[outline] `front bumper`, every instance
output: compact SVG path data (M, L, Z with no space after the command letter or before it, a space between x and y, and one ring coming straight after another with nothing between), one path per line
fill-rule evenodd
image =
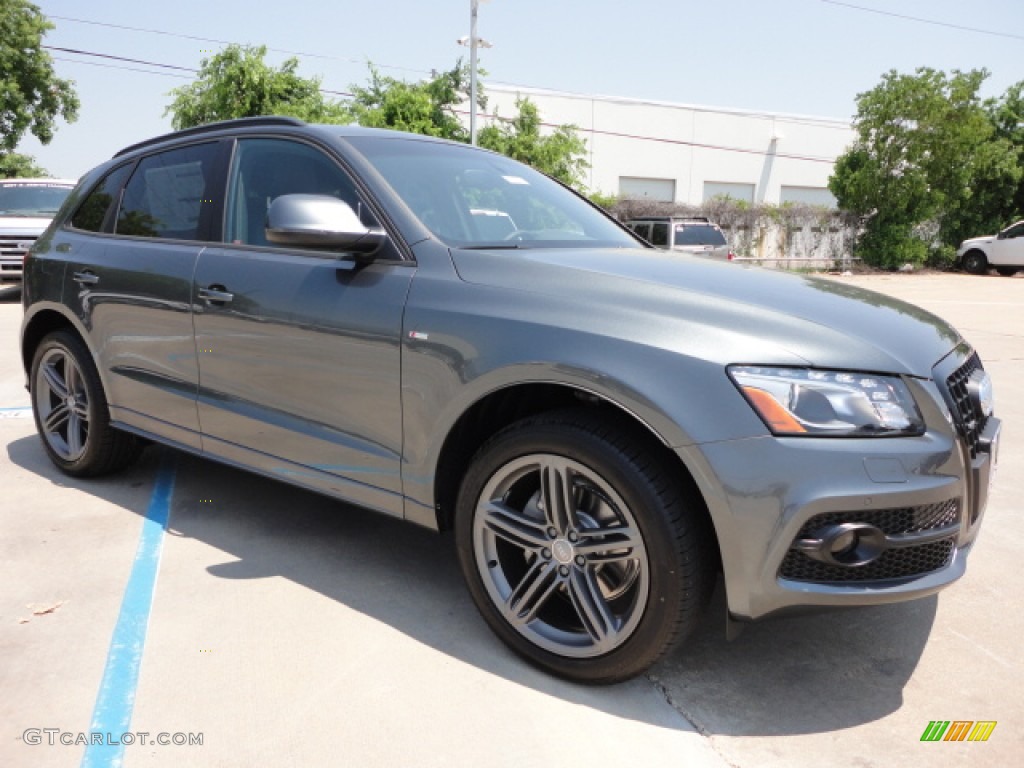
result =
M908 380L929 429L920 437L860 439L762 437L679 448L681 458L693 468L707 502L719 541L729 610L734 619L748 620L803 607L881 604L917 598L937 592L964 574L966 558L979 531L997 461L1000 421L992 416L969 440L958 426L959 417L945 383L968 357L960 351L936 367L934 381ZM847 530L866 534L868 562L837 562L822 539L836 540Z

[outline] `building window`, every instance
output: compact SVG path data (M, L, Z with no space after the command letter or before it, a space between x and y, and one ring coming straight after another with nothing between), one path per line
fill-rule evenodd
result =
M837 200L828 189L823 187L795 186L782 185L780 195L780 203L798 203L825 207L833 209L837 207Z
M755 184L727 182L705 181L704 183L703 200L706 202L715 198L719 198L728 197L735 200L740 200L750 203L754 202Z
M626 198L655 200L653 201L673 202L675 198L675 179L669 179L634 177L619 177L619 196Z

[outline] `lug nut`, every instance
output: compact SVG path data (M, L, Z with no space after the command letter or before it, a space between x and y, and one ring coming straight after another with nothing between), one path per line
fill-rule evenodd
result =
M574 542L578 541L579 537L576 531L570 531L568 534L568 538L570 542Z
M564 566L560 566L559 571L560 575L564 577L569 575L569 569L568 567L563 565Z
M582 567L586 566L586 561L585 557L581 555L577 555L575 558L575 562L577 566Z
M558 534L557 530L553 527L549 527L547 530L547 534L551 539L557 538Z
M544 559L550 559L552 555L551 549L543 548L541 554Z

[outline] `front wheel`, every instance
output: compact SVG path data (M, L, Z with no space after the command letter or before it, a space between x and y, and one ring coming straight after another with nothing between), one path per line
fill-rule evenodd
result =
M971 274L978 275L982 275L987 274L989 267L987 259L983 252L977 250L973 250L966 253L962 259L962 265L965 271Z
M565 412L523 420L500 432L479 451L462 483L456 517L456 533L460 564L475 603L489 625L513 650L548 671L580 682L608 683L634 676L647 668L693 629L709 596L714 559L709 552L706 512L675 478L679 468L645 450L644 444L625 430L611 429L577 412Z

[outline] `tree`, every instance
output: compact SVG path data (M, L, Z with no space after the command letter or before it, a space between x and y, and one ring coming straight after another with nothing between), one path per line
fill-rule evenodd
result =
M48 144L52 139L58 115L70 123L76 119L79 103L71 81L56 78L51 58L42 48L42 40L47 31L54 28L36 6L24 0L4 0L0 5L0 156L13 151L27 131L44 144Z
M921 67L912 76L889 71L877 87L856 97L858 110L853 124L858 136L849 150L838 159L829 186L841 208L861 217L862 233L855 248L867 263L885 267L924 262L929 256L950 259L954 247L965 237L980 234L994 226L1005 215L1003 201L1012 197L1021 179L1020 152L1008 140L997 135L987 104L979 97L979 90L988 73L983 70L953 71L952 75Z
M47 171L36 164L33 157L13 152L7 153L0 153L0 178L20 178L43 177L48 175Z
M463 142L470 141L469 132L457 113L468 97L469 70L460 60L451 70L434 75L430 80L411 83L384 76L372 67L369 87L351 86L353 100L349 108L352 118L361 125L407 131ZM580 186L585 168L585 141L577 135L574 125L560 127L546 135L541 135L542 122L537 107L527 99L516 99L517 117L506 119L493 115L493 123L479 131L478 145L521 161L572 186ZM486 100L482 88L478 87L478 107L486 110Z
M176 130L227 119L266 115L286 115L318 123L348 122L347 112L342 105L326 100L321 91L319 78L304 78L297 75L298 60L292 57L276 69L265 63L266 46L242 46L233 44L211 57L202 60L197 80L190 84L170 91L174 99L164 112L172 115L172 123Z
M478 137L479 145L528 164L570 186L578 187L582 185L584 171L588 166L585 159L586 143L576 132L575 126L559 126L546 136L541 134L542 124L537 106L527 98L516 98L517 117L502 121L495 115L495 122L481 130Z
M469 82L469 69L459 61L453 69L435 75L429 80L416 83L410 83L382 75L371 64L369 86L350 86L353 96L349 111L352 120L365 127L388 128L464 142L469 141L469 134L456 113L456 108L462 101Z
M995 128L995 135L1009 142L1016 150L1020 158L1024 159L1024 80L1009 88L1001 98L992 102L988 106L989 117ZM1004 222L1024 218L1024 175L1022 175L1016 191L1012 199L1006 202Z

